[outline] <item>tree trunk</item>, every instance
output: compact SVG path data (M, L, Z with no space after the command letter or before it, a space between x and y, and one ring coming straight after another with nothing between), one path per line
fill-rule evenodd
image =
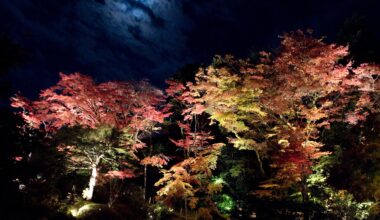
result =
M88 188L84 193L83 197L87 200L91 200L93 196L94 188L96 184L97 172L97 167L96 165L92 165L91 171L91 175L89 183L89 187Z
M265 170L264 172L262 161L259 153L257 150L254 150L257 157L257 159L261 173L262 174L264 175L265 174Z
M143 197L144 195L144 200L146 200L147 186L147 165L144 165L144 188L143 193L144 193Z

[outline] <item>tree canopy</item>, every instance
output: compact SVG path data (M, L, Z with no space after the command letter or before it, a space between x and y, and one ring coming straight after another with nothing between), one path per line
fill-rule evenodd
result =
M82 175L89 179L87 188L83 182L80 187L85 200L104 201L104 194L108 195L108 206L125 201L135 196L137 200L145 204L146 218L211 219L288 217L310 219L329 219L338 218L357 219L376 218L379 213L379 166L378 133L380 85L379 81L380 69L379 64L354 62L347 46L325 43L323 39L314 38L310 33L296 31L281 35L281 47L275 52L260 51L258 59L238 59L231 55L216 55L209 66L189 67L178 72L176 77L167 80L168 85L165 91L153 87L147 81L133 82L110 82L96 83L91 77L77 73L60 75L60 80L56 85L41 91L38 99L33 101L19 94L12 97L12 104L26 124L18 127L25 133L39 131L43 143L55 151L66 168L65 175ZM75 218L90 207L85 205L72 212ZM24 157L14 157L15 163L28 162ZM143 191L123 189L134 185ZM345 174L350 183L340 180Z

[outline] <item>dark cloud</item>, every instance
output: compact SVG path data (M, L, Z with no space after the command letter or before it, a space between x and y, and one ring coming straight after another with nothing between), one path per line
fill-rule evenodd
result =
M137 0L126 0L125 3L128 3L132 8L136 8L140 9L147 14L150 18L154 26L162 28L165 24L165 20L162 18L156 15L153 10L146 5L142 2Z
M12 71L8 76L16 88L30 95L54 83L60 71L69 72L79 71L93 76L100 81L105 80L122 80L148 78L157 85L162 86L165 79L181 67L188 63L209 63L214 54L232 53L243 57L249 55L250 51L274 48L278 45L278 35L290 30L312 28L320 35L327 35L332 40L346 18L355 13L368 14L368 20L374 28L380 19L374 1L339 0L335 1L295 1L269 0L265 1L235 0L95 0L56 0L52 1L38 0L2 0L0 4L0 28L16 43L27 50L30 55L25 63Z
M143 34L141 28L137 25L128 25L128 30L135 39L143 44L152 46L153 48L152 42L151 42L143 37Z

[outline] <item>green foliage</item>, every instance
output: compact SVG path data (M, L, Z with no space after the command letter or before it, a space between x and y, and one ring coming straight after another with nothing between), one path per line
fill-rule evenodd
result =
M355 219L367 219L370 215L371 209L374 204L373 202L369 201L360 202L355 199L352 194L351 194L345 190L337 190L327 184L327 179L329 175L329 170L337 161L336 159L339 155L339 149L338 151L338 155L333 155L325 156L321 159L320 163L313 167L314 173L310 175L307 180L307 183L310 190L309 195L310 201L323 207L325 211L334 216L342 218Z
M231 177L235 178L240 176L242 174L243 170L244 169L242 164L236 164L238 165L234 165L229 171L229 172L231 176Z
M217 204L218 209L223 213L231 213L235 207L236 206L235 202L232 197L226 194L222 194L222 195L217 196L216 200L215 200Z
M120 166L119 160L130 156L129 152L124 148L120 148L119 141L120 133L115 129L109 126L102 126L96 129L90 128L83 128L79 127L65 128L61 129L55 136L55 141L60 144L57 146L58 151L65 153L68 159L68 169L90 169L92 164L97 164L101 163L106 166L109 166L111 169Z

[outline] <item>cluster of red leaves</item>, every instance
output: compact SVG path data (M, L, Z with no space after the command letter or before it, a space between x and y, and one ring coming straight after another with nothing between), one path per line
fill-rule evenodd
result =
M123 128L127 126L136 130L140 130L152 125L152 123L162 122L166 115L156 108L163 100L163 95L161 91L154 88L144 81L135 84L122 82L109 82L96 84L90 77L77 73L67 75L60 74L61 78L57 85L42 91L37 101L30 101L21 95L17 95L12 98L12 106L16 108L21 108L23 117L32 127L39 128L42 124L46 131L54 131L64 126L71 126L76 125L92 127L93 128L101 124L110 125L119 128Z
M156 125L163 122L170 113L166 113L160 109L161 105L165 98L162 91L153 87L147 81L142 81L133 83L129 82L108 82L96 84L91 77L77 73L65 75L61 73L59 82L56 85L42 91L37 101L31 101L20 95L13 96L12 101L12 107L23 109L20 113L26 122L31 126L37 129L42 129L48 133L53 133L63 127L77 126L93 128L99 128L103 126L107 126L118 129L124 133L126 138L122 140L120 145L126 147L128 152L134 152L147 146L140 139L140 135L157 129ZM70 157L70 161L78 167L82 166L87 167L93 162L83 155L83 149L59 145L56 150L64 153ZM123 179L132 177L135 175L127 170L121 171L111 171L105 176ZM150 163L160 166L167 163L158 159L158 157L152 157ZM99 156L103 152L96 152L95 147L93 154ZM166 160L165 156L160 158ZM148 157L144 162L148 162Z
M170 158L162 154L157 154L159 155L150 156L146 157L140 161L140 164L145 165L155 166L156 167L161 168L165 165L167 165L167 164L170 159Z
M285 138L279 141L279 147L278 151L274 154L272 159L274 162L272 165L273 168L277 169L276 180L282 182L281 188L285 188L291 186L291 184L303 181L308 175L312 173L311 167L314 164L313 161L325 155L329 155L329 152L321 151L322 144L313 140L317 136L310 135L306 129L298 128L294 128L281 131L281 137ZM304 137L308 136L308 138Z
M200 131L196 132L197 131L192 131L191 128L190 123L186 123L184 124L180 122L177 122L177 123L181 130L183 135L183 138L178 140L174 140L170 138L169 138L172 143L173 143L178 147L182 148L187 151L196 151L201 149L208 144L208 142L214 139L213 136L211 136L209 132Z
M21 156L16 156L12 158L14 159L13 160L18 162L22 160L24 158Z
M133 171L126 169L127 170L120 170L122 171L115 170L109 171L105 174L105 178L106 177L113 179L117 178L118 179L132 178L136 176L135 175Z
M168 84L168 88L166 89L166 93L167 93L169 97L173 98L183 105L182 108L182 114L184 117L184 121L192 120L194 115L201 115L205 110L205 108L201 100L200 100L196 98L200 96L194 88L194 84L190 82L186 83L186 85L180 82L172 80L167 80L166 83Z
M376 98L375 94L379 92L377 78L380 74L380 66L364 64L354 68L351 62L342 62L348 54L348 48L332 44L326 44L321 41L299 32L283 35L281 52L268 67L268 78L272 85L271 89L263 92L262 101L266 108L271 109L270 120L278 123L279 115L284 124L278 127L278 138L289 142L286 146L282 145L274 156L273 165L278 168L276 179L281 180L286 180L291 183L304 181L305 177L311 172L311 167L316 159L328 153L320 151L323 144L318 142L320 128L329 129L331 122L345 122L354 125L366 119L367 115L375 112Z
M372 95L379 91L377 77L380 72L380 67L376 65L364 64L357 67L353 67L351 62L341 62L348 54L348 48L346 47L323 43L321 39L315 39L299 31L294 33L284 35L280 54L269 67L269 71L271 83L271 88L269 92L264 92L263 103L275 113L280 114L287 114L291 111L301 108L306 119L313 120L328 126L332 121L342 121L342 112L350 117L344 118L343 120L352 123L365 119L366 114L362 111L370 109L374 111L373 105L374 101ZM350 102L355 102L355 108L347 114L346 114L345 109ZM317 110L319 118L313 118ZM305 106L305 98L308 98L308 102Z

